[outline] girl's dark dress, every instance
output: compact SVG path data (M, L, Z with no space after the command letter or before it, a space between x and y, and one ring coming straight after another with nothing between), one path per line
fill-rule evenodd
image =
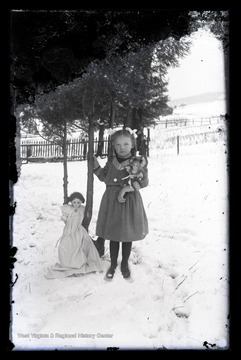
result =
M126 201L123 203L118 202L118 195L123 185L125 180L121 180L129 174L124 168L129 165L131 157L124 160L116 156L114 156L113 160L109 160L106 164L104 168L98 167L94 172L97 177L106 184L106 190L102 198L97 221L96 234L99 237L109 240L121 242L130 242L144 239L148 232L148 222L143 204L142 198L139 190L126 193L125 196ZM143 179L138 181L141 188L145 187L149 184L147 168L144 174Z

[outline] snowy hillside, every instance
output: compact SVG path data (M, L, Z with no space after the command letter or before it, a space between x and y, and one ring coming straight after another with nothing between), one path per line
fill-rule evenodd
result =
M219 92L213 92L209 93L206 93L190 97L177 99L169 102L168 105L174 109L173 114L169 117L178 116L197 117L208 116L206 117L225 115L227 111L226 106L225 93Z
M60 207L63 202L63 165L59 163L30 163L22 165L21 175L14 189L17 206L14 218L14 244L18 249L13 278L18 277L13 289L12 325L11 334L15 349L104 349L114 347L121 349L203 349L227 349L229 345L228 298L229 271L228 266L228 196L227 181L228 177L227 148L225 129L216 137L214 141L182 146L179 156L173 148L162 150L159 145L165 138L163 127L157 125L151 132L151 144L148 168L150 184L141 191L149 222L149 234L145 239L134 243L130 259L132 282L122 279L119 267L112 282L104 282L104 274L91 274L80 277L50 280L45 278L47 268L57 261L56 243L62 233L63 225L60 219ZM83 162L69 162L69 192L79 191L86 195L87 163ZM93 215L89 231L95 237L95 227L100 202L105 186L95 178ZM106 270L109 265L108 240L106 242L106 252L102 262ZM105 165L105 159L100 159L101 164Z
M179 106L174 109L173 115L186 115L190 117L191 116L211 116L209 115L214 116L225 115L226 113L226 109L225 102L222 100L215 100L215 101L204 103L206 104L200 103L192 104L183 106Z

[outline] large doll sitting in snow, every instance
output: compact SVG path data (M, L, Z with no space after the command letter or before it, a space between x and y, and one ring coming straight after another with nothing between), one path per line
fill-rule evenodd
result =
M123 178L122 179L122 180L126 180L123 185L124 187L130 185L136 188L137 184L138 184L138 180L142 180L144 176L144 172L147 165L147 159L143 156L135 156L137 157L133 157L130 161L130 164L125 168L129 174L129 175Z
M63 278L69 276L76 276L94 272L103 271L101 260L92 239L82 224L85 208L82 204L85 200L82 194L78 192L74 192L70 196L65 204L61 207L62 213L61 219L65 224L61 238L58 241L56 245L59 244L58 249L58 258L59 262L49 268L46 277L49 278Z

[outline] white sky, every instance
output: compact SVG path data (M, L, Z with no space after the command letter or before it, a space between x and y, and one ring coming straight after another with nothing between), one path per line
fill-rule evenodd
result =
M210 33L203 31L199 31L192 36L193 42L190 54L179 62L180 66L179 67L170 69L168 75L169 86L168 87L170 100L174 100L183 97L201 94L207 92L224 92L224 78L225 80L224 66L223 51L220 42Z

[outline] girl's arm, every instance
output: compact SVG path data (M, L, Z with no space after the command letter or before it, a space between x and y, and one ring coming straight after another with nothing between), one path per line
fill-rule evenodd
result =
M138 178L132 180L132 186L133 186L135 190L139 190L142 188L147 187L149 183L148 175L148 171L147 164L148 166L148 161L146 157L147 156L142 156L142 162L141 160L142 167L142 171L141 169L142 176L141 176Z
M125 202L126 200L124 197L125 193L130 192L132 192L136 190L132 187L134 186L128 185L127 185L123 187L120 191L118 195L118 201L121 203Z
M98 161L96 157L94 157L94 171L93 171L96 176L97 176L99 180L103 182L105 179L108 172L109 166L109 162L107 162L105 166L103 168L100 166Z
M147 168L143 171L143 175L142 179L135 179L132 181L132 185L135 189L136 190L140 190L140 189L148 186L149 182L148 174L148 170Z
M118 201L121 203L123 203L127 200L124 197L124 195L128 192L132 192L137 190L137 191L141 189L142 187L146 187L148 184L148 177L144 182L144 178L141 180L136 180L132 181L132 185L128 185L123 187L120 191L118 195ZM142 186L141 184L142 182Z

